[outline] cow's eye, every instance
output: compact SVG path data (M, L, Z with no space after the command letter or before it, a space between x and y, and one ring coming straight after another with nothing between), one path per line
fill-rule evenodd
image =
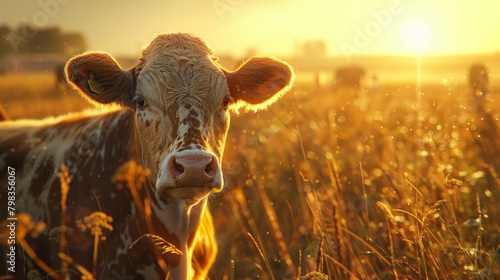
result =
M223 99L222 104L222 108L225 110L227 110L230 103L231 103L232 99L230 95L226 95Z
M141 95L137 95L133 98L133 102L137 104L138 108L144 108L148 106L148 103L146 99Z

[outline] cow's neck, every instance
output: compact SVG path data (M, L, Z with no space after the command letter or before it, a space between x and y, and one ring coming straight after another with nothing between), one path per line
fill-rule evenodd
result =
M180 200L174 201L167 203L157 200L151 204L152 208L152 212L170 234L165 235L171 237L169 241L181 252L181 254L173 263L169 263L170 271L172 279L191 279L194 275L191 264L193 250L195 243L197 231L199 226L207 204L206 197L195 204L188 204L184 201ZM165 256L169 259L170 256Z
M192 279L194 273L191 263L197 232L207 204L207 197L198 201L181 200L172 198L167 201L159 200L154 183L150 182L148 195L150 201L153 229L150 224L145 227L148 232L159 236L163 239L172 244L176 249L180 251L180 255L172 256L173 253L165 253L164 256L169 267L170 275L170 279ZM151 167L151 161L143 154L138 146L134 158L145 168ZM140 142L139 137L136 135L133 140ZM152 222L145 220L146 224ZM144 216L145 213L139 215Z
M205 210L207 202L205 198L194 205L188 204L184 201L172 201L168 203L160 202L154 203L152 206L154 212L158 213L159 218L167 227L171 232L179 235L180 236L186 236L186 234L190 234L197 228L204 210Z

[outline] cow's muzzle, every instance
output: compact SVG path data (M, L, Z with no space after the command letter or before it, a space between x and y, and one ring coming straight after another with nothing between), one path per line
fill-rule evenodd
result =
M172 196L179 199L200 199L205 197L212 192L219 192L222 188L222 174L218 158L213 154L209 152L197 150L188 150L190 151L175 152L171 154L166 158L162 167L166 167L166 172L162 172L166 178L158 178L163 182L159 187L158 192L167 192Z

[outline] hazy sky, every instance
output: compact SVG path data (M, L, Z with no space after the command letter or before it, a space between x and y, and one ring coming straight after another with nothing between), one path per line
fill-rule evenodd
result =
M414 34L409 29L405 37L419 41L431 39L422 53L429 54L490 52L500 51L500 0L472 1L446 0L265 0L150 0L141 1L121 0L85 0L38 0L28 1L0 0L0 24L6 23L13 27L25 21L36 27L59 25L64 31L79 31L86 37L90 49L104 50L115 55L130 54L137 56L144 45L151 41L155 34L166 32L187 32L196 34L205 39L217 53L229 52L235 55L242 55L253 47L261 54L289 56L293 55L304 41L312 39L323 39L327 42L329 54L340 54L348 52L367 54L378 53L412 54L411 43L404 43L402 32L407 22L417 19L427 25L430 35Z

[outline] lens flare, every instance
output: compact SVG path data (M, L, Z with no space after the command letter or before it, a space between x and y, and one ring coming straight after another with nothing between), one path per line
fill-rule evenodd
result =
M407 46L413 51L420 53L424 51L427 47L431 41L432 37L432 30L429 24L424 21L418 19L414 19L408 21L404 23L401 30L402 38Z

